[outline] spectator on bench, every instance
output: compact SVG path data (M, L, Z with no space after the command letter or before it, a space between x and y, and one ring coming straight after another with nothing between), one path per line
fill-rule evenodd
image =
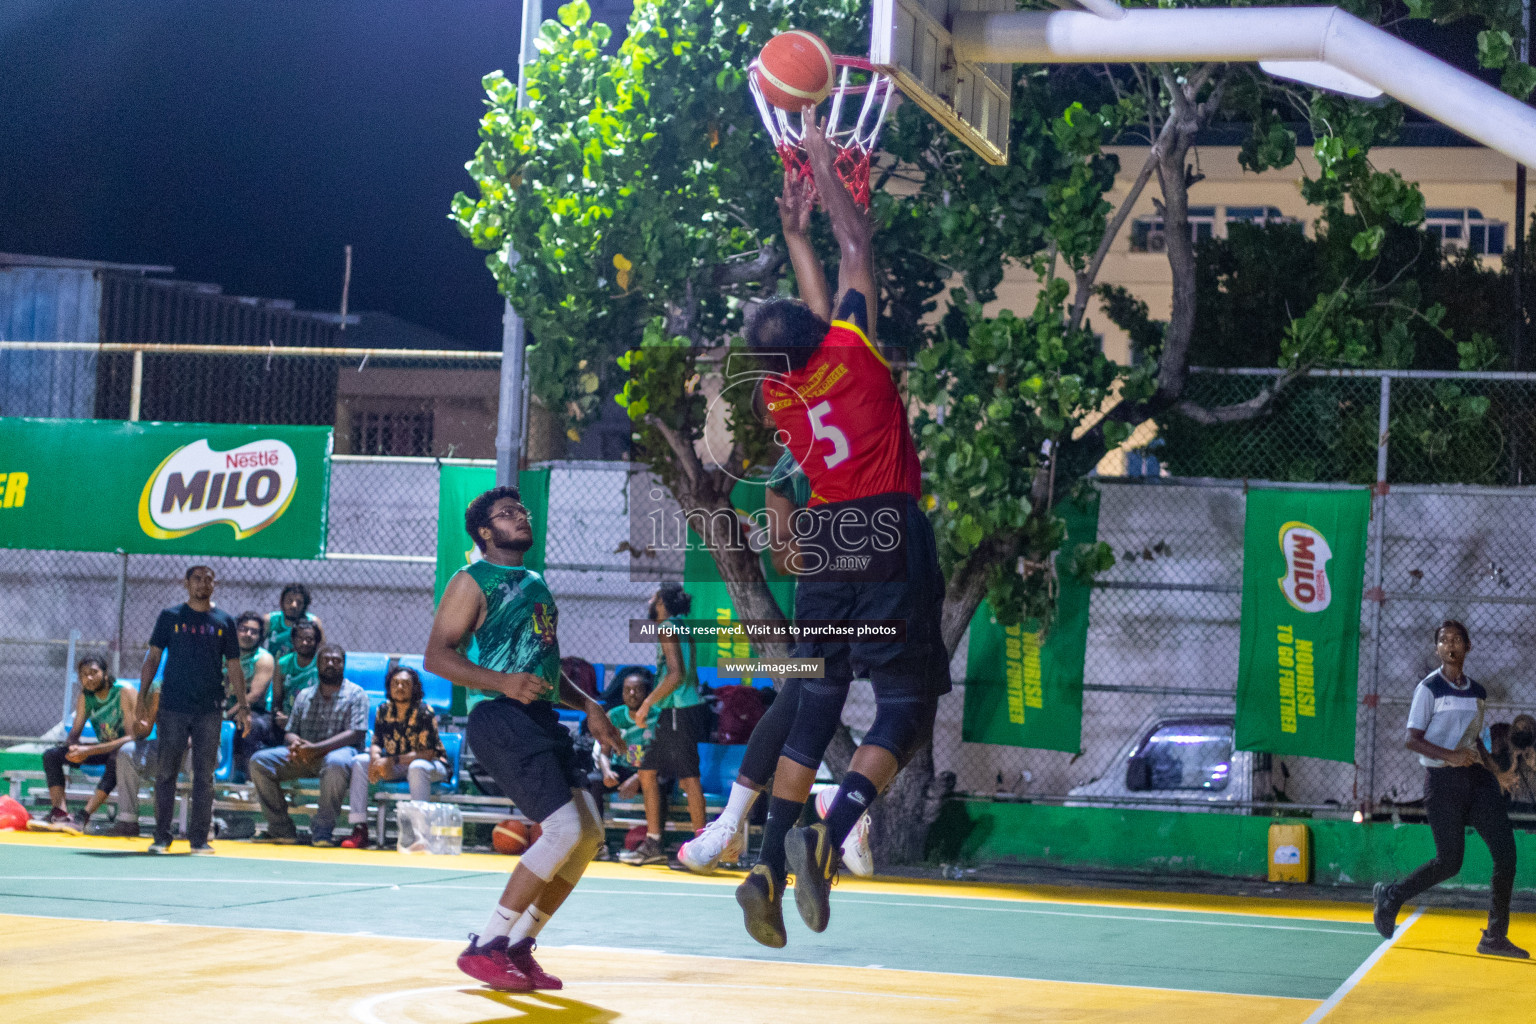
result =
M234 766L243 775L247 773L249 759L256 751L272 745L279 738L273 734L272 717L267 708L268 693L275 671L275 658L262 645L265 634L265 624L261 614L247 610L236 619L236 633L240 651L240 663L248 689L247 696L251 725L249 733L236 738L234 746ZM226 677L225 718L231 718L238 699L231 688L233 682Z
M90 818L117 786L118 763L126 756L130 763L133 756L132 724L136 721L136 689L110 677L105 660L90 654L79 661L77 671L81 689L76 699L72 726L65 742L44 752L42 759L52 807L45 817L29 823L29 828L82 835ZM101 766L104 772L82 811L71 816L66 807L66 764ZM111 834L138 836L137 792L135 788L131 804L124 804L119 793L119 826ZM90 721L95 733L96 743L79 744L86 721ZM132 833L125 831L131 821Z
M641 788L640 767L653 732L634 723L633 715L650 693L651 681L646 673L637 669L627 673L621 680L622 704L609 710L608 718L619 731L624 743L624 754L611 757L603 753L601 745L594 740L593 753L597 768L589 777L589 788L601 812L606 813L606 796L609 791L615 791L619 797L630 798ZM599 852L600 859L606 859L606 847Z
M369 844L367 817L369 784L407 779L411 800L429 801L433 783L445 781L451 774L446 752L437 731L433 709L426 704L419 674L409 666L397 666L389 674L386 688L390 699L380 706L375 717L373 742L368 751L356 755L351 768L350 785L349 820L353 827L351 836L340 843L343 848L367 848Z
M309 590L304 584L295 582L285 586L280 593L279 609L270 613L266 620L267 648L276 660L295 649L292 639L292 629L301 622L309 622L320 626L320 619L308 612L312 597Z
M311 843L315 846L332 846L335 821L343 800L347 798L354 759L367 733L368 699L362 688L344 678L345 653L339 645L325 644L316 654L317 682L299 692L294 700L283 746L264 749L250 759L250 778L256 789L266 821L268 841L288 845L298 842L297 830L289 814L281 782L318 777L320 781L319 807L311 821Z
M298 622L291 631L292 650L277 657L273 680L273 698L272 711L274 742L288 729L288 719L295 699L300 692L317 681L318 673L317 653L323 640L323 630L317 621Z

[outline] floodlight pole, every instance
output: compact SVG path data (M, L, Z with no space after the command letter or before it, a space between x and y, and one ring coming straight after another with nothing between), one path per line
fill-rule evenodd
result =
M1536 110L1363 20L1331 6L1285 8L1129 9L1119 20L1077 11L955 12L952 30L955 57L963 62L990 63L1291 62L1328 65L1391 96L1524 165L1536 164Z
M496 481L498 485L516 484L525 446L526 398L526 324L508 298L504 304L503 327L503 351L500 374L496 441ZM523 0L519 59L517 109L524 109L527 104L526 80L529 67L537 56L536 41L543 18L542 0ZM519 255L509 247L507 251L508 267L516 267Z

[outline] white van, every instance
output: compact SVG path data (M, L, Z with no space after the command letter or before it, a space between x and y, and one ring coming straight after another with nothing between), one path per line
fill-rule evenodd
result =
M1132 733L1103 776L1070 790L1065 806L1091 806L1178 811L1227 810L1247 813L1255 794L1269 795L1270 755L1234 750L1234 718L1230 710L1183 710L1152 714Z

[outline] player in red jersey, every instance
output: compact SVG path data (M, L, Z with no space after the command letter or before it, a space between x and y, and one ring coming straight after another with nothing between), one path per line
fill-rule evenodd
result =
M810 183L786 177L780 215L802 299L765 303L746 328L747 344L775 374L762 385L767 407L812 486L807 508L794 519L797 550L796 621L901 622L905 635L855 643L834 635L797 642L796 657L824 659L827 677L802 679L796 716L778 762L760 859L736 892L749 935L766 946L786 945L781 901L787 874L793 871L797 909L813 932L827 928L829 895L843 839L908 759L931 737L938 697L949 690L948 661L939 626L944 586L931 525L920 507L920 469L902 398L887 363L870 337L876 309L871 227L834 171L832 149L809 109L804 145L841 254L836 305L828 297L825 274L806 236L812 210ZM839 723L850 681L869 677L877 702L876 716L823 822L795 829L822 757Z

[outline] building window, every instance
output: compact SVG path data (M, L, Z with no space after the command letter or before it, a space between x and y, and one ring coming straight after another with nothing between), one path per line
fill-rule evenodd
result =
M1425 230L1440 240L1443 251L1452 252L1467 249L1478 255L1502 256L1505 250L1507 223L1486 219L1477 208L1428 208L1426 212Z
M1227 224L1240 223L1252 224L1257 226L1284 225L1299 226L1301 222L1294 218L1286 216L1277 208L1270 206L1230 206L1225 208L1225 219Z
M1162 217L1143 217L1132 222L1130 246L1132 252L1147 253L1159 253L1166 250L1166 241ZM1213 237L1215 233L1215 207L1189 207L1188 216L1191 238L1196 245Z
M427 457L433 455L433 416L430 409L378 411L358 410L352 413L351 454Z

